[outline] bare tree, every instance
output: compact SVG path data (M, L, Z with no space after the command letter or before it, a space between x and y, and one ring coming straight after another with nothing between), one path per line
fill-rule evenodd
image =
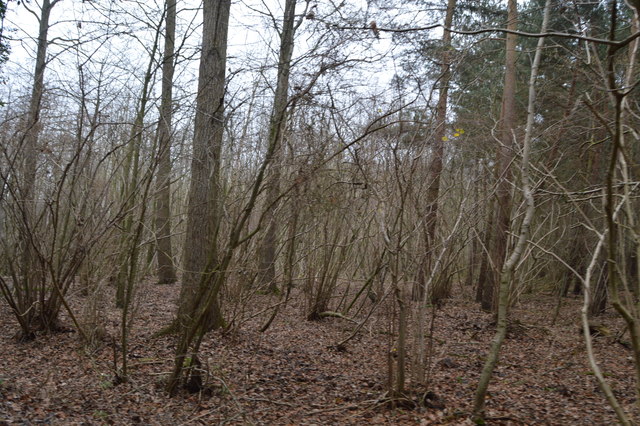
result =
M426 276L431 268L431 261L435 237L438 214L438 200L440 193L440 183L443 166L444 149L446 137L447 106L451 76L451 64L452 60L451 49L451 32L447 29L451 28L457 0L448 0L445 17L442 43L441 74L438 82L439 86L438 99L436 110L435 126L436 130L433 136L433 154L427 178L428 184L426 195L426 206L424 240L425 247L424 260L420 267L418 281L423 292L424 290ZM433 300L440 299L446 296L447 289L440 286L433 289Z
M224 105L227 41L230 0L218 1L208 0L203 3L203 34L196 103L196 112L193 145L193 158L191 164L191 181L188 199L187 224L184 254L184 268L178 314L178 323L181 328L189 323L199 303L196 296L201 285L205 285L218 271L211 269L217 262L217 241L220 222L221 206L220 160L223 138ZM216 295L207 314L209 318L206 328L214 328L222 326L224 322Z
M157 196L155 218L157 270L159 284L173 283L177 279L174 265L171 235L172 231L171 222L171 154L173 99L173 78L175 67L175 59L174 55L175 45L176 9L176 0L165 0L165 31L164 50L162 66L162 87L160 111L158 126L158 168L156 176Z
M264 220L267 225L265 235L259 247L259 261L260 273L258 282L261 287L268 286L271 291L277 291L275 267L277 247L278 222L274 214L279 196L280 184L280 170L283 150L282 142L284 127L289 99L288 93L289 87L289 78L294 45L295 30L300 26L306 13L303 13L301 19L295 25L295 12L296 0L286 0L285 4L283 24L280 32L280 45L276 87L270 121L267 146L274 144L275 148L271 162L271 170L266 182L267 190L265 205L267 209Z
M20 227L20 232L22 259L20 283L14 283L18 286L19 302L19 308L25 315L26 329L23 326L24 338L32 337L31 322L35 316L35 312L32 308L37 302L37 295L36 288L42 280L44 271L40 271L35 261L35 255L33 241L36 218L36 210L37 188L36 184L38 155L38 140L41 128L40 118L42 101L44 90L44 76L47 64L46 60L48 41L49 22L51 11L60 0L43 0L39 15L31 9L27 9L38 18L39 27L38 32L36 57L30 101L21 146L19 147L21 159L21 171L19 196L23 218ZM46 327L55 327L54 324L41 324Z

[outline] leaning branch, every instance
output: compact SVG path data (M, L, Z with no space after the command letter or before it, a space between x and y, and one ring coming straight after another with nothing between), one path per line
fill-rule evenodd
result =
M458 30L447 27L439 22L428 26L399 28L375 26L376 31L391 33L405 33L426 31L441 28L452 33L462 35L476 35L496 32L516 35L521 37L536 38L558 38L571 39L590 42L619 48L624 47L640 37L640 31L634 33L622 40L618 41L587 36L579 34L575 34L551 31L552 32L533 33L503 28L489 28L474 30ZM367 31L372 30L372 27L367 25L359 26L346 26L325 22L326 25L335 29L344 30L363 30Z

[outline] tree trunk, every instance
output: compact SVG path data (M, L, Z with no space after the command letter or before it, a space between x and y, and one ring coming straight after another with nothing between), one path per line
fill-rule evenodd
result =
M511 216L511 205L512 201L510 180L512 175L511 166L514 155L513 131L516 124L516 67L517 55L516 48L517 36L513 34L506 34L506 43L505 74L500 122L500 144L496 158L496 192L494 217L488 232L491 233L489 251L491 270L486 275L486 280L483 284L482 301L482 309L489 311L495 311L498 285L506 253ZM514 32L517 28L517 11L515 2L509 1L508 22L506 27Z
M600 315L604 313L606 309L608 299L607 294L608 278L608 266L606 262L602 262L597 269L598 273L591 292L588 310L588 315L592 317Z
M197 297L200 286L214 281L217 262L216 242L221 210L220 205L221 188L219 174L224 125L224 102L227 40L230 4L230 0L205 0L203 7L203 31L202 50L200 62L193 147L193 157L191 167L191 182L189 191L184 259L184 269L178 313L178 325L182 328L188 324L197 310L199 302ZM206 313L208 320L204 328L211 329L222 326L224 322L216 294Z
M492 199L488 202L489 206L486 222L486 227L483 232L482 237L482 245L481 261L478 276L478 283L475 297L477 302L481 303L482 309L487 310L490 310L490 305L487 309L485 305L485 299L491 300L488 294L491 290L490 285L491 281L490 276L492 272L492 268L491 261L488 255L488 251L492 241L495 205L496 201Z
M172 91L174 68L175 29L176 23L176 0L166 0L166 20L164 54L162 68L162 87L160 113L158 125L158 169L156 179L157 195L155 221L156 239L157 272L159 284L168 284L177 281L173 259L173 255L171 239L171 162L170 153L171 149L172 113Z
M480 377L474 400L473 416L477 424L484 423L484 416L485 400L488 386L499 357L501 347L507 332L510 287L516 268L526 247L531 223L535 212L534 200L529 177L529 161L535 110L535 102L536 96L535 85L545 39L539 38L530 74L527 119L524 138L521 173L523 196L526 202L526 212L520 228L519 236L513 251L501 270L498 290L497 319L496 331ZM508 0L508 28L516 30L517 8L516 0ZM507 74L510 70L509 66L510 59L515 60L516 35L508 34L507 39ZM546 32L550 13L551 0L546 0L542 25L540 33ZM515 91L511 91L510 95L515 99ZM505 84L505 98L507 94L507 84ZM511 71L515 73L515 62L513 67ZM510 58L510 53L515 56ZM503 103L504 107L509 103ZM515 89L514 85L511 89Z
M443 166L444 147L445 143L448 94L451 75L451 32L444 29L442 43L441 72L438 102L436 108L436 126L433 157L429 170L427 181L429 182L426 195L425 240L425 250L424 259L420 269L421 273L419 281L424 285L425 279L425 274L429 274L434 243L437 219L440 182ZM444 28L451 28L457 0L448 0ZM432 299L441 299L447 297L448 289L438 288L443 285L444 280L437 280L432 292ZM427 289L421 288L421 292ZM432 300L435 304L438 300Z
M260 272L258 283L261 287L267 288L273 292L277 291L275 264L276 260L278 223L274 215L279 195L283 148L282 147L282 136L287 114L289 79L292 55L294 46L294 37L297 26L294 25L296 0L286 0L284 13L283 26L280 36L281 40L278 67L278 74L273 106L270 121L268 146L274 145L273 157L271 160L270 174L267 179L266 188L265 215L264 219L267 227L264 237L259 247L259 264Z
M40 121L41 104L44 91L44 74L46 67L49 21L51 10L59 0L43 0L39 20L39 28L35 68L27 121L22 143L22 176L21 197L23 201L23 220L20 231L22 278L18 292L19 307L26 317L25 322L30 329L32 319L35 315L35 311L30 308L35 305L39 286L43 288L43 273L36 263L36 255L32 240L34 231L36 211L36 176L38 153L38 140L41 128ZM24 338L30 338L32 330L23 330Z

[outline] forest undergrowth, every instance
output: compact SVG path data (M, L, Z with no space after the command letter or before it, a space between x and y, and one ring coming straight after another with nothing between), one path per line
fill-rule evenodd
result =
M293 297L266 332L258 332L270 312L256 315L231 330L207 334L201 352L202 370L206 370L204 391L169 398L162 389L174 358L175 345L173 336L152 336L172 319L180 286L160 286L147 283L143 288L129 342L130 382L116 385L113 356L118 354L119 309L103 306L104 331L95 349L83 347L73 329L52 335L41 335L31 342L18 342L15 337L16 325L6 305L0 305L0 424L323 424L472 424L469 416L478 379L495 326L493 316L461 296L445 302L435 313L428 388L414 389L415 405L390 406L385 396L387 385L387 357L394 355L388 328L393 324L392 304L380 307L354 338L337 350L336 343L351 335L357 324L344 318L330 317L317 321L305 321L300 297ZM565 298L554 324L552 314L558 301L556 295L524 295L511 313L512 324L488 392L487 424L612 424L616 421L588 365L584 341L579 324L580 299ZM610 311L597 319L599 331L594 342L599 361L619 400L628 408L634 403L632 354L626 345L622 322ZM275 303L270 295L259 295L250 308L257 313ZM81 306L84 298L74 294L71 305Z

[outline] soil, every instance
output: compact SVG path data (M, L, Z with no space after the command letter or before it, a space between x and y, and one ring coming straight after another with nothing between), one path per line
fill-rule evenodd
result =
M184 391L170 399L162 389L173 364L175 336L153 337L172 320L180 285L145 285L141 290L129 341L129 381L118 384L114 356L119 350L120 310L108 305L100 309L104 334L92 349L82 344L66 315L61 315L68 332L37 336L32 342L19 342L15 337L18 327L5 303L0 306L0 424L144 424L155 425L240 424L317 425L342 424L473 424L469 418L476 385L494 329L493 317L462 297L449 300L436 310L428 386L413 386L408 379L408 400L391 406L387 398L388 359L393 359L395 348L389 331L394 315L391 302L378 308L353 338L342 346L335 345L352 334L357 324L345 318L327 317L319 321L306 321L302 294L292 298L281 310L269 329L262 334L259 330L269 317L278 296L254 295L250 303L232 307L227 316L239 318L229 330L212 332L205 337L199 358L206 373L204 389L194 393ZM556 320L552 323L557 297L550 295L525 295L512 310L512 324L488 392L487 424L607 425L617 423L589 367L579 320L580 299L564 299ZM633 414L636 399L632 352L626 345L629 336L620 334L624 326L613 312L607 312L595 320L608 331L593 337L598 361L621 404ZM86 298L73 294L71 304L81 313ZM363 319L372 304L368 299L354 321Z

